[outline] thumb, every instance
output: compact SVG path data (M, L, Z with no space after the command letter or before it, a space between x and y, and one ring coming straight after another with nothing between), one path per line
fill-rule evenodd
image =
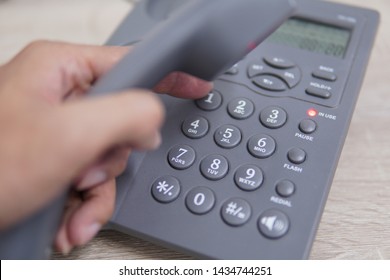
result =
M63 105L60 120L61 132L58 139L61 161L63 166L71 167L72 176L77 176L80 172L91 164L95 162L103 155L111 149L118 146L125 146L146 149L156 148L160 144L159 131L163 118L163 108L160 102L156 96L150 92L142 90L131 90L133 91L98 98L84 99Z

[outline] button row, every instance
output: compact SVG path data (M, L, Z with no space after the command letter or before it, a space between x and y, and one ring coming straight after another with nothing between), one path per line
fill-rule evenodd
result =
M258 219L257 223L259 231L266 237L273 239L279 238L285 235L289 228L289 220L286 214L277 209L270 209L263 212ZM252 210L250 204L245 200L241 198L230 198L221 205L221 216L223 221L227 224L235 227L244 225L250 218L252 214ZM197 215L202 215L208 213L214 208L216 200L214 192L210 188L201 186L200 187L196 187L189 191L185 198L185 205L189 211ZM180 192L180 185L178 180L172 176L163 176L156 180L152 186L152 195L158 202L165 203L171 202L177 198Z
M224 156L217 154L213 154L205 157L200 164L200 173L206 178L210 180L219 180L225 177L229 171L229 162ZM240 167L235 173L234 180L237 186L243 190L248 191L253 191L260 187L263 181L263 173L261 169L254 165L248 164ZM189 168L195 161L196 156L194 151L189 145L175 145L168 153L168 162L174 169L181 170ZM267 135L259 135L252 137L248 143L249 152L255 157L262 158L269 156L270 152L275 150L275 144L272 138ZM287 154L287 157L289 161L295 164L302 164L306 159L306 151L296 147L289 150ZM286 191L281 191L282 196L289 196ZM172 181L167 183L173 185Z

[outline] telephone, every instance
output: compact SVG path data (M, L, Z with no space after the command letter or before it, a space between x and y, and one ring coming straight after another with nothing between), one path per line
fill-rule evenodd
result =
M167 118L163 131L163 144L157 151L132 154L126 171L118 180L116 211L110 222L109 227L200 258L223 259L297 259L308 258L330 187L359 92L379 21L379 15L375 11L323 1L297 0L297 9L293 16L257 47L217 78L214 90L205 98L195 101L183 100L166 96L161 97L166 106ZM134 10L123 22L109 40L110 45L123 45L142 42L144 34L154 27L174 16L176 9L190 1L158 1L146 0L138 3ZM241 23L232 19L231 26ZM253 23L259 29L262 23ZM225 50L222 45L216 52Z

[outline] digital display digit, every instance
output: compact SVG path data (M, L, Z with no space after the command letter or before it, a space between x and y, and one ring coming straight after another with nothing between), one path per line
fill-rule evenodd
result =
M268 41L274 43L285 45L313 52L341 58L343 58L347 49L351 33L350 30L325 24L310 21L296 18L292 18L287 21L269 37Z

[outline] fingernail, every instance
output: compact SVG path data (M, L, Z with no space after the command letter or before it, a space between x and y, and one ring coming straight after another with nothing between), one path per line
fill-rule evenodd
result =
M63 240L63 242L61 242L59 250L60 251L62 255L67 256L71 252L72 248L72 247L68 241L67 240Z
M160 146L162 141L161 134L158 132L157 132L154 137L154 141L153 139L151 146L152 146L152 149L156 149Z
M86 188L94 186L99 184L102 183L107 180L108 176L106 172L104 170L98 169L92 169L84 176L78 186L80 190L86 189Z
M94 223L86 227L81 231L80 240L81 244L80 245L86 244L88 242L97 234L101 227L102 226L98 223Z
M150 137L143 142L143 147L147 149L156 149L160 146L162 141L161 134L158 132L157 132L151 137Z

